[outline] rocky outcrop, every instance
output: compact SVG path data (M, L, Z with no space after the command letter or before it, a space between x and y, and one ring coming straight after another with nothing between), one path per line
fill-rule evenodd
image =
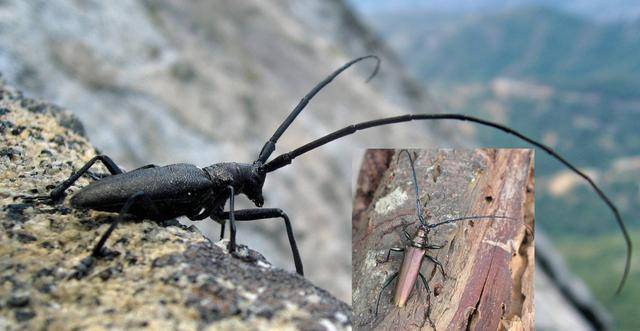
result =
M191 330L196 329L345 329L351 325L350 307L296 274L273 267L259 253L243 247L245 259L230 256L225 248L226 240L213 244L195 228L182 225L176 221L158 223L148 220L123 222L109 239L107 257L96 261L85 277L75 277L74 271L88 256L92 247L114 218L114 214L71 209L67 198L63 203L52 205L28 200L22 197L44 194L98 152L84 138L82 126L69 112L54 106L24 98L21 94L4 86L0 86L0 226L0 329L68 329L94 327L125 329L138 328ZM93 179L81 178L71 192Z
M80 118L93 145L125 167L131 169L150 163L161 165L182 162L203 166L224 161L253 162L267 139L305 93L328 74L350 59L372 53L381 56L383 61L379 75L368 84L363 83L373 68L373 62L364 62L335 81L317 96L281 139L275 154L288 151L324 134L358 121L413 112L431 112L435 109L426 95L406 78L406 73L341 0L226 1L132 0L86 2L82 1L9 0L0 2L0 71L8 82L30 95L62 105ZM400 125L411 130L383 128L345 138L295 161L293 165L270 175L265 184L266 207L282 208L291 218L309 278L346 302L351 299L350 222L351 196L350 185L351 154L357 146L398 146L402 144L431 145L454 140L436 127L420 123ZM244 226L240 233L240 242L247 241L277 266L291 267L289 247L281 225L274 221ZM220 229L206 221L196 225L206 234L215 237ZM239 198L240 207L249 207L248 202Z

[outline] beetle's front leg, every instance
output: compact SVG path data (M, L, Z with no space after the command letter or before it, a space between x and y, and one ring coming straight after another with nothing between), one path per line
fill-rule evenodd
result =
M253 209L245 209L234 211L235 221L253 221L274 218L282 218L285 224L287 235L291 249L297 273L304 276L303 270L303 266L297 246L289 217L285 212L277 208L257 208ZM231 218L231 212L226 212L222 214L222 219Z
M221 228L220 229L220 240L224 239L225 228L226 222L227 221L223 220L220 223Z
M229 252L234 253L236 252L236 226L235 221L234 198L234 189L231 185L227 187L230 193L228 218L230 225L230 235Z

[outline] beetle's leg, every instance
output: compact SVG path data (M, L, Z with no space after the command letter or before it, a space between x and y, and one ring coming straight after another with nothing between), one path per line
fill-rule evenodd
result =
M113 175L113 173L108 174L104 173L96 173L91 171L87 171L86 174L92 179L97 181L106 177ZM129 171L143 170L142 169L154 168L158 167L157 165L153 164L148 164L135 169ZM123 170L122 170L121 169L122 173L127 172Z
M391 282L397 277L399 273L397 272L395 272L387 279L382 289L379 293L376 304L375 314L376 318L378 314L379 305L381 298L382 294Z
M101 161L112 175L123 173L123 172L115 163L115 162L105 155L99 155L94 157L89 161L81 168L77 172L73 173L70 177L58 185L52 190L48 196L30 197L23 197L27 200L41 200L58 201L64 197L64 191L67 189L84 174L85 174L92 165L97 161Z
M158 167L157 165L153 164L148 164L143 166L142 166L138 168L131 170L129 171L133 171L145 169L154 168Z
M92 256L97 257L101 256L102 249L107 240L118 225L124 218L135 202L142 202L143 206L153 211L156 215L160 215L159 211L151 199L143 192L139 191L131 196L124 204L115 220L111 224L110 226L100 239L92 251Z
M404 248L397 247L393 247L389 249L387 253L386 257L383 262L382 260L380 263L385 263L389 261L390 255L392 251L395 252L403 252L404 250Z
M223 221L219 224L221 224L220 239L221 241L224 237L225 230L225 226L226 222L224 221Z
M431 293L431 290L426 279L422 273L420 271L419 275L421 278L426 290L428 295L432 294Z
M282 218L285 224L287 235L292 252L297 273L303 276L303 265L297 246L291 224L288 215L280 209L274 208L257 208L253 209L244 209L235 211L235 221L250 221L274 218ZM223 218L230 218L230 213L228 212L223 213Z
M441 249L446 246L444 245L446 244L441 244L443 245L430 245L425 248L429 249Z
M407 240L412 241L412 239L410 235L406 230L407 228L410 224L408 224L404 226L402 231L404 235Z
M112 159L105 155L99 155L94 157L88 162L80 169L76 172L71 175L68 179L64 181L51 191L50 196L53 201L60 199L64 195L64 191L67 189L78 179L97 161L101 161L112 175L124 173L115 163Z
M440 270L443 276L443 278L450 278L445 272L442 264L438 260L433 257L429 255L425 254L424 257L427 258L437 266Z
M235 221L234 198L234 189L231 185L227 187L230 193L228 218L230 223L230 236L229 253L236 253L236 226Z
M422 273L418 273L424 285L427 292L428 300L428 305L426 315L428 321L434 330L435 330L435 325L431 318L431 290L426 279Z
M79 265L75 267L75 271L71 275L72 278L81 278L85 276L91 268L95 258L101 257L103 248L106 242L119 223L123 220L125 215L136 202L142 202L144 207L153 211L156 215L160 215L160 214L156 206L144 192L140 191L132 195L124 204L115 220L111 224L107 230L102 236L94 247L91 255L81 261Z

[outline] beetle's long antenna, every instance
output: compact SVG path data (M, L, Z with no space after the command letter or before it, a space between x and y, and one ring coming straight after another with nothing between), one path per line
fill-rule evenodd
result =
M303 109L305 108L311 99L341 73L353 65L366 59L372 59L376 60L376 65L373 71L367 79L367 82L373 78L378 72L380 65L380 59L374 55L369 55L357 58L345 64L336 70L317 85L303 97L298 104L281 124L270 139L266 142L262 149L256 162L263 164L267 161L275 149L275 146L278 140Z
M430 225L427 226L430 228L434 228L443 225L460 221L473 220L478 220L499 219L504 219L517 220L516 218L504 216L470 216L468 217L464 217L446 220L441 222Z
M354 133L358 131L375 127L398 123L421 120L454 120L467 121L494 128L513 135L522 140L530 144L540 148L588 182L593 189L609 208L612 212L626 242L627 254L624 272L616 293L620 293L627 278L631 266L632 243L626 226L617 208L608 197L595 183L589 176L578 169L551 148L524 135L504 125L474 117L460 114L410 114L406 115L385 118L363 122L351 125L338 130L304 145L288 153L285 153L280 155L264 165L264 171L270 172L290 164L294 158L330 142Z
M420 222L423 226L428 226L425 220L424 220L422 208L420 199L419 188L415 169L414 164L414 162L408 150L404 149L403 149L398 153L400 154L404 151L407 155L409 159L412 171L414 185L416 197L416 211L418 218Z

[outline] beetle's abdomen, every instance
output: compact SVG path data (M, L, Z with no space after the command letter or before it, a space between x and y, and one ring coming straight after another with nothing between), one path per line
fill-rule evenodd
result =
M189 164L175 164L166 166L136 170L126 173L106 177L83 188L72 197L71 204L77 208L85 208L106 211L118 212L129 198L137 192L143 192L153 203L164 218L171 218L187 214L203 203L202 199L210 195L213 189L209 176L201 169ZM149 210L141 208L139 203L131 209L130 214L148 217L154 217Z
M420 270L423 258L424 258L425 250L410 246L405 249L404 257L395 289L394 302L397 307L404 307L407 301L419 275Z

